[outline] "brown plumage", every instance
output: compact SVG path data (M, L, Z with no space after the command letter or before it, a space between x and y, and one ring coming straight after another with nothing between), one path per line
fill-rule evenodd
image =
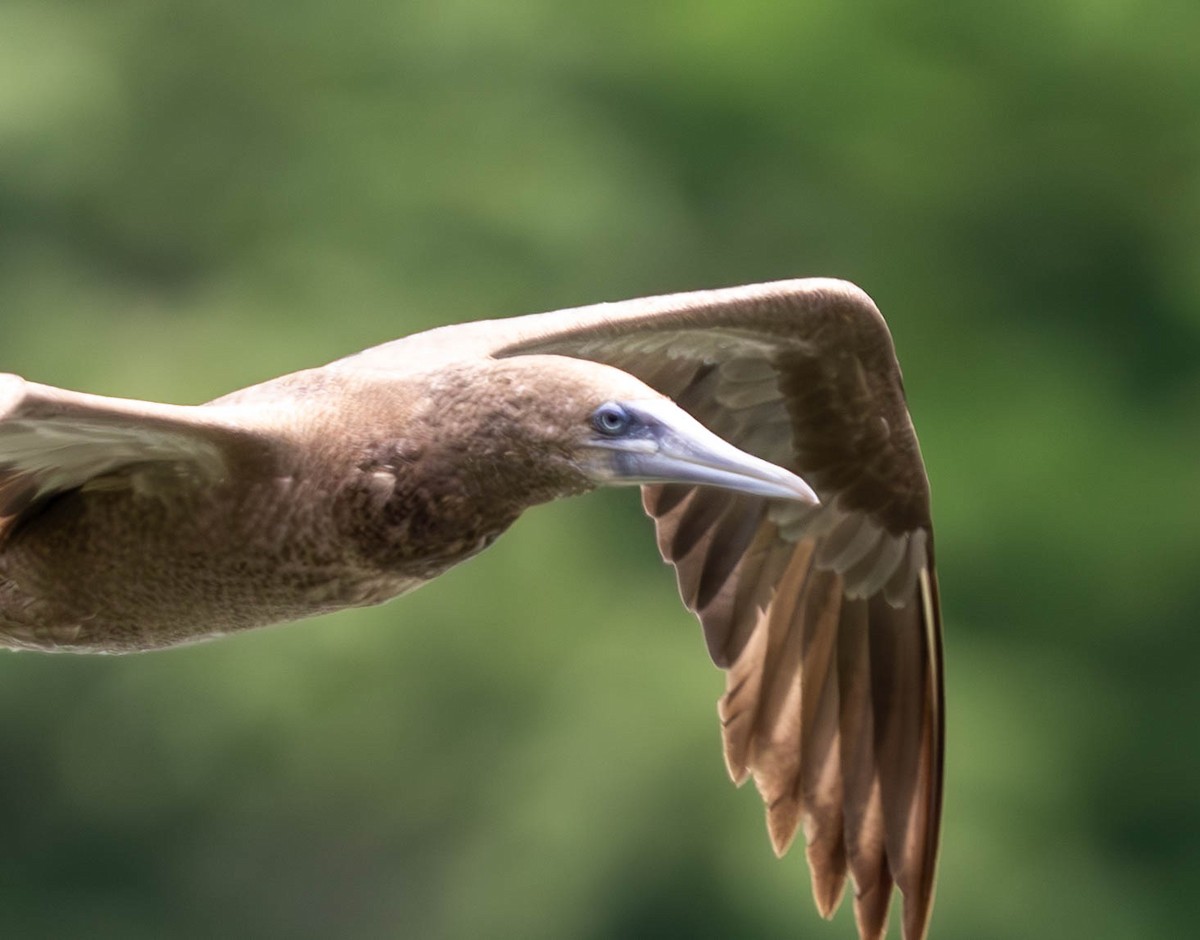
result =
M0 643L15 648L115 652L151 649L395 597L484 549L531 505L606 484L640 483L662 555L677 571L682 600L699 618L712 659L727 672L727 690L719 705L727 766L736 783L752 777L766 802L769 835L781 856L803 827L817 907L831 917L851 875L860 936L883 937L893 884L904 896L903 936L911 940L925 936L932 900L941 806L943 735L941 631L926 480L887 326L866 294L841 281L803 280L645 299L437 329L236 392L202 406L173 406L84 395L0 375Z

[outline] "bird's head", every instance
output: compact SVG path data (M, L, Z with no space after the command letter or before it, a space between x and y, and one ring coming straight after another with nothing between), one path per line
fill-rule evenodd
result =
M475 434L495 438L495 446L519 462L527 462L531 481L550 468L564 484L559 492L587 490L596 486L671 483L714 486L765 497L817 502L817 496L803 480L787 470L745 452L713 433L671 400L628 373L606 365L561 356L524 356L493 363L489 407L475 413L485 415L489 429L478 428Z

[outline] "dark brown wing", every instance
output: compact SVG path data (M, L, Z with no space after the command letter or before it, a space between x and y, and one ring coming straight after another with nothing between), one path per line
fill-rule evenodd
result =
M862 937L882 937L893 883L905 895L904 936L912 940L925 936L932 900L942 798L943 718L940 617L934 569L927 483L888 329L869 297L844 281L804 280L625 302L435 331L420 341L476 344L498 356L553 352L617 366L662 391L729 442L802 475L823 499L815 508L705 488L645 486L644 506L657 523L659 550L676 569L683 601L699 616L713 661L729 672L720 706L727 764L735 782L752 775L767 805L769 831L776 851L782 855L803 823L818 909L830 917L840 901L847 871L854 878L856 916ZM383 365L391 353L383 347L365 354Z

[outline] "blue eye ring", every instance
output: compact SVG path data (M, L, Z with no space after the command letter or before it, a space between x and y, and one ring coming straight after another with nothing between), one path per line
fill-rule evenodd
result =
M627 432L632 419L626 409L616 402L608 402L598 407L593 413L591 422L596 431L606 436L617 436Z

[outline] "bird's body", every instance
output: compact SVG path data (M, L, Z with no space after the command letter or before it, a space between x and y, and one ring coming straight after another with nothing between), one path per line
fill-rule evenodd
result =
M190 410L200 419L213 411L238 437L230 446L238 461L237 470L214 476L167 460L125 467L55 496L11 534L0 558L0 636L11 645L56 650L119 652L156 648L390 599L431 579L489 546L528 506L584 489L576 478L548 472L532 453L522 455L506 414L516 419L533 413L519 392L507 397L503 391L533 367L543 389L555 368L572 372L572 361L545 356L467 364L402 377L374 370L301 373ZM468 415L483 414L469 394L488 390L487 422L472 422ZM303 410L261 404L281 392L303 402ZM255 448L254 438L270 438L272 447Z
M204 406L174 406L100 398L0 376L0 643L16 648L121 652L157 648L388 599L418 586L487 547L528 507L608 483L639 483L664 557L677 568L683 601L700 616L712 658L730 674L721 712L729 770L738 782L753 774L766 801L772 841L781 853L804 822L818 908L831 914L849 871L857 883L856 911L863 937L882 936L893 880L906 895L905 935L923 937L931 902L940 810L942 733L940 635L925 478L886 328L866 295L840 281L793 281L441 328L233 393Z

